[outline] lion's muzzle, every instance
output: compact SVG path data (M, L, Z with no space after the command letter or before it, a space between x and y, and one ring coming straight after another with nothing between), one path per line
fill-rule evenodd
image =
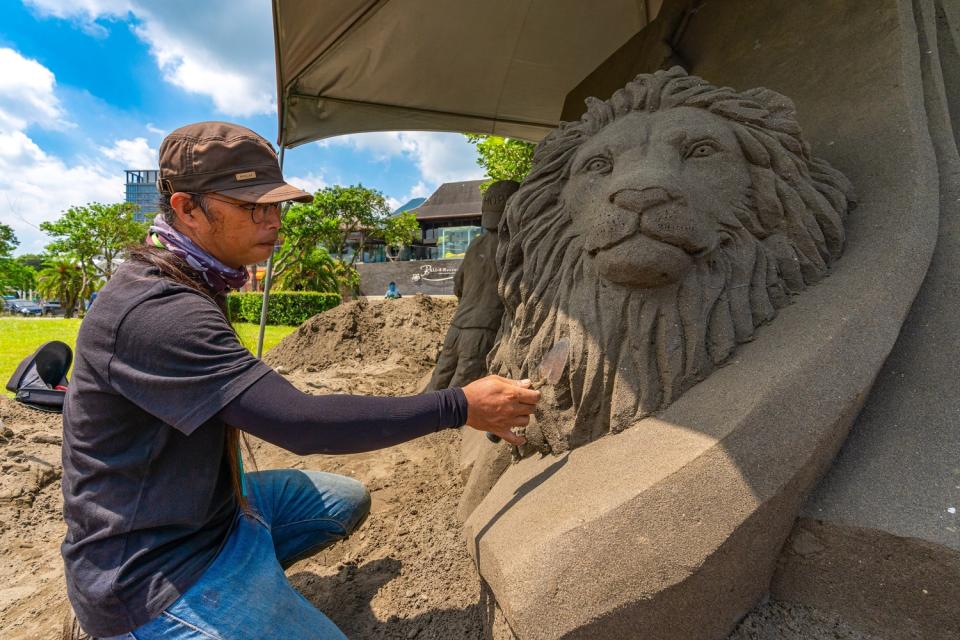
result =
M690 210L684 199L661 188L622 189L609 196L610 205L601 213L586 240L585 248L594 256L601 274L608 280L629 286L644 287L657 287L677 281L691 264L693 257L707 253L716 246L716 235L707 221Z

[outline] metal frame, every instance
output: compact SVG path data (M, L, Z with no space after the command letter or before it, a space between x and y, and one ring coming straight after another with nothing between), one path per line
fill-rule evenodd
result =
M270 288L272 284L272 276L273 264L278 245L275 243L268 260L263 285L264 289L258 335L256 356L258 359L262 357L265 329L268 313ZM282 175L283 171L286 147L286 130L283 124L283 107L281 107L280 119L281 127L279 134L279 167ZM281 212L281 224L290 205L289 201L284 203ZM279 52L276 53L279 61Z
M274 257L279 246L275 244L268 260L264 280L264 289L261 313L258 336L256 357L261 359L263 346L266 322L267 321L270 289L272 282L272 273ZM284 161L285 147L281 146L279 156L279 163L282 175ZM281 223L290 204L286 202L283 206L281 212Z

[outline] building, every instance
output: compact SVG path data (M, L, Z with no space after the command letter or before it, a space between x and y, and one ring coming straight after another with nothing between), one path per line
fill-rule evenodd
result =
M416 209L425 202L426 198L421 197L411 199L402 205L392 212L391 216L395 216L399 214L407 211Z
M479 188L485 180L444 183L420 205L415 207L406 205L395 211L394 215L405 210L414 210L421 229L421 238L405 249L397 260L389 260L382 242L374 240L366 246L357 268L361 277L360 289L364 295L382 295L389 282L395 282L404 295L415 293L438 294L452 294L454 276L471 241L484 232L481 223L482 193Z
M428 199L413 199L392 212L393 217L407 211L414 211L421 230L421 237L405 248L399 256L388 257L386 248L381 240L374 238L367 239L363 253L358 260L363 263L378 263L397 259L401 261L414 260L462 259L468 245L476 237L482 234L481 217L482 193L479 188L485 180L443 183ZM350 238L350 244L355 247L360 238L359 232Z
M159 193L156 185L159 175L159 170L126 170L125 201L137 205L137 210L134 215L136 220L142 222L150 220L158 210Z
M417 220L420 224L422 235L420 245L428 250L423 258L438 259L453 259L462 258L471 241L483 232L481 224L482 193L479 187L486 181L482 180L443 183L416 211Z

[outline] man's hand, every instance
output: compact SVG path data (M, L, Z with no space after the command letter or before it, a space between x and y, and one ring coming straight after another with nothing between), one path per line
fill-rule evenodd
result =
M540 398L540 392L530 388L531 384L529 380L513 380L494 375L490 375L469 384L463 388L468 404L467 424L476 429L492 433L516 446L524 444L526 439L511 432L511 428L525 426L529 423L529 416L533 413Z

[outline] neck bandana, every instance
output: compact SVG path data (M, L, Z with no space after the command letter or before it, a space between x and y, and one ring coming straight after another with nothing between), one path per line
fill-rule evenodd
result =
M165 248L184 260L190 267L200 273L207 284L215 294L223 293L230 289L240 289L247 281L249 276L245 268L235 269L224 264L198 246L189 238L173 228L165 222L161 214L157 214L148 232L147 242L159 247Z

